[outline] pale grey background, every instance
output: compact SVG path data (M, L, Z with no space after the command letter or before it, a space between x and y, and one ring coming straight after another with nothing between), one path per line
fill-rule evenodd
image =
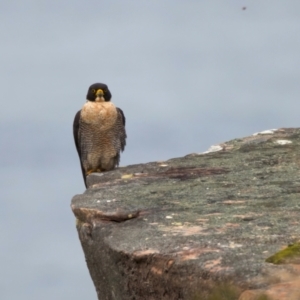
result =
M98 81L107 83L113 95L112 101L124 110L127 120L128 145L121 159L121 165L168 159L194 152L203 152L211 145L266 129L299 126L298 106L300 91L300 2L296 0L264 0L260 1L240 0L183 0L47 1L40 0L22 1L0 1L1 75L1 108L0 112L1 144L1 208L0 212L1 252L1 273L0 300L96 299L96 294L87 270L75 228L75 221L69 206L72 195L85 191L72 135L72 124L74 115L84 103L88 85Z

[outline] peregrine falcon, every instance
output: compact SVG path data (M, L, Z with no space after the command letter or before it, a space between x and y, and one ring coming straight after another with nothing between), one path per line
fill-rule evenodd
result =
M106 84L96 83L90 86L87 93L87 101L82 108L75 116L73 127L73 132L76 148L79 156L82 172L86 188L86 177L93 172L100 172L112 170L119 165L120 157L120 151L124 150L126 143L125 118L123 111L110 102L111 94Z

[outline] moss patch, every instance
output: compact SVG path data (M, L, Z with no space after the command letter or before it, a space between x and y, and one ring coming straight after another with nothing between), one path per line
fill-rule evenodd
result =
M299 242L289 245L288 246L288 247L280 251L266 259L266 262L275 264L294 263L299 263L300 261L300 242Z
M192 300L236 300L238 299L241 292L240 289L229 283L224 283L222 284L216 285L207 295L203 295L203 293L195 294L192 298Z

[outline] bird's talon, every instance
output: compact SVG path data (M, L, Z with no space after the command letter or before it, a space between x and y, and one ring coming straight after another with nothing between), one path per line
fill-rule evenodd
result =
M90 170L86 172L86 176L91 175L89 174L93 173L93 170Z

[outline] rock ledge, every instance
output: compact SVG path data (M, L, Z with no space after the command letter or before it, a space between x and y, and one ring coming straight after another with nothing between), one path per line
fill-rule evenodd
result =
M241 300L262 299L300 299L300 271L299 258L280 264L267 263L266 259L288 246L299 241L300 231L300 129L291 128L267 131L244 138L230 141L213 147L204 154L192 154L162 162L157 162L129 166L101 174L91 174L88 178L88 188L85 193L74 197L71 206L76 218L77 228L89 270L98 295L98 299L215 299L237 299Z

